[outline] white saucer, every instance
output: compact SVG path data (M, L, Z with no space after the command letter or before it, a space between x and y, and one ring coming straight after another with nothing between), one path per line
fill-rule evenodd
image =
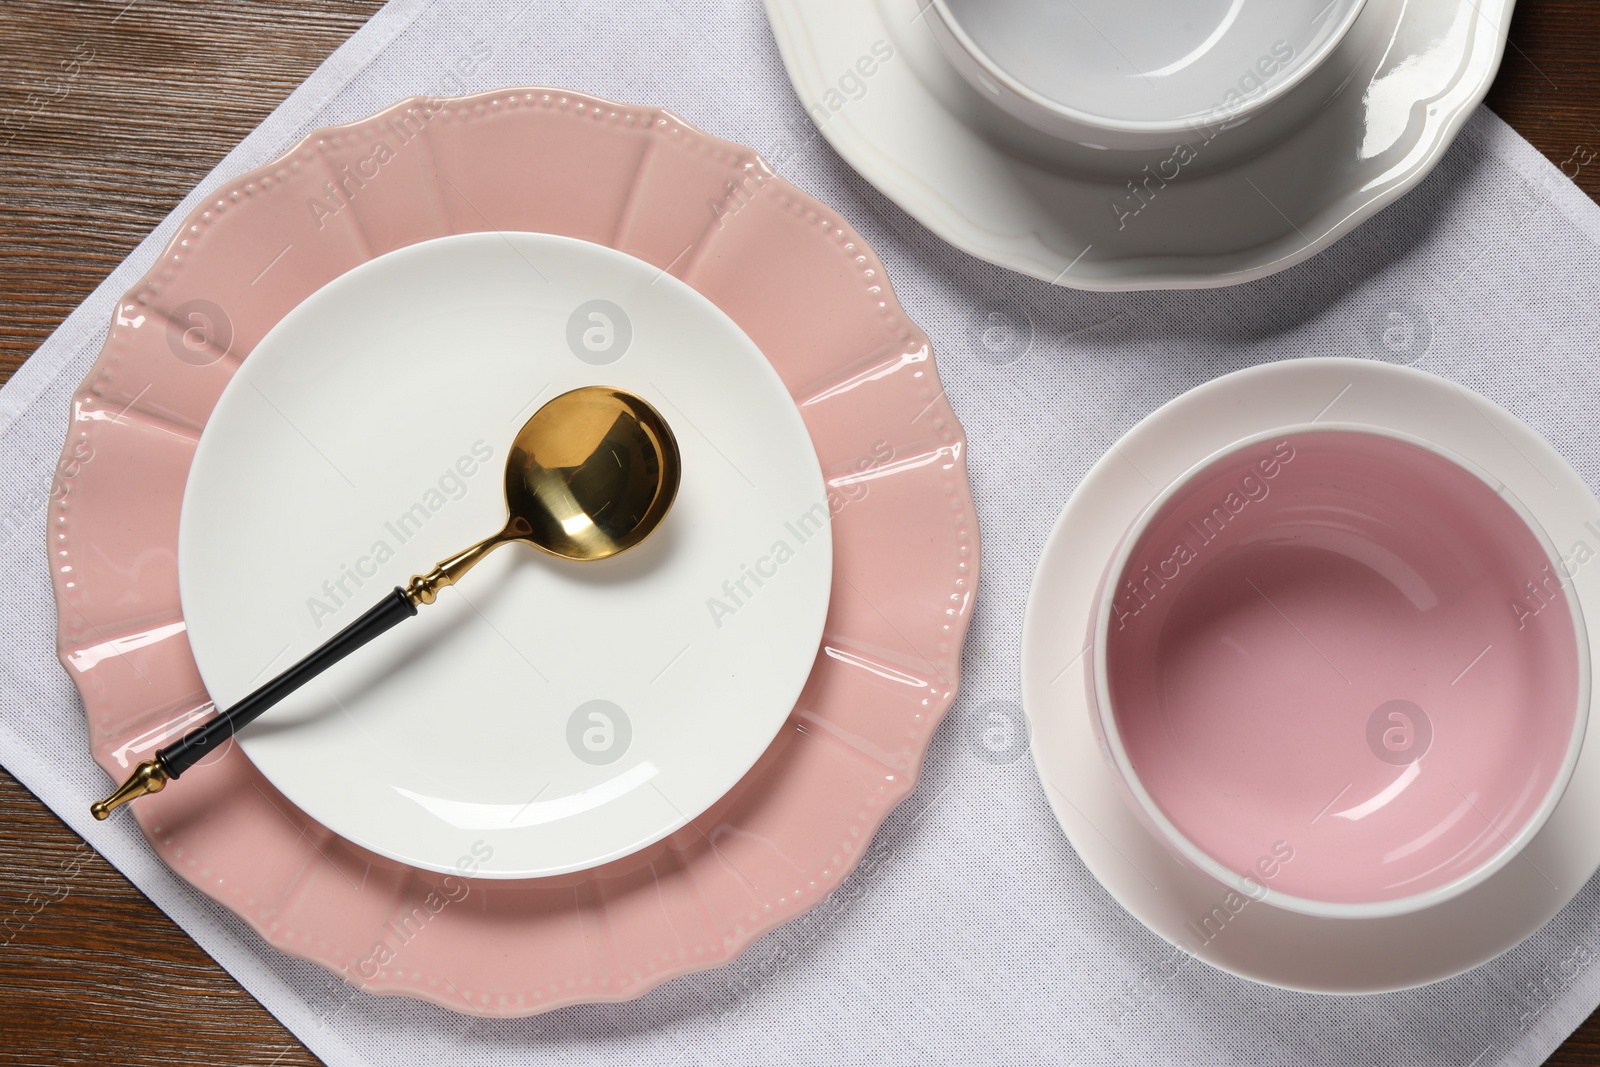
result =
M1416 185L1438 161L1491 83L1503 50L1513 0L1369 0L1340 47L1270 112L1193 147L1192 153L1102 151L1042 138L980 97L943 56L922 10L927 0L765 0L769 18L798 97L834 148L875 187L946 241L983 259L1050 282L1090 290L1198 288L1245 282L1274 273L1313 255Z
M1252 901L1178 860L1140 823L1095 739L1087 693L1085 640L1101 570L1129 526L1163 486L1202 458L1239 439L1290 423L1332 420L1408 433L1451 449L1503 482L1543 527L1564 558L1582 558L1567 586L1589 620L1600 616L1600 508L1578 475L1536 433L1490 401L1435 376L1388 364L1350 359L1305 359L1248 369L1214 380L1170 402L1139 423L1094 466L1073 495L1046 543L1029 600L1023 633L1022 682L1035 762L1053 810L1077 853L1113 897L1157 934L1222 970L1272 985L1318 993L1367 993L1406 988L1451 977L1507 951L1535 931L1572 899L1600 864L1600 750L1585 746L1569 786L1547 823L1516 858L1484 882L1437 906L1406 915L1373 919L1322 919L1274 907L1270 896ZM1600 657L1600 627L1589 626L1591 656ZM1292 826L1283 835L1292 848Z
M275 326L234 376L205 427L184 493L178 567L187 633L209 694L226 707L328 638L400 583L505 524L504 465L512 436L541 402L586 383L618 386L641 394L663 413L682 450L682 487L664 524L636 549L600 563L570 563L519 545L500 549L433 605L328 671L240 734L242 749L291 801L341 837L412 866L510 879L590 868L662 838L701 813L745 775L790 713L815 659L829 598L833 552L825 486L808 432L778 374L739 327L707 299L671 275L611 248L551 235L487 233L446 237L405 248L357 267L311 296Z

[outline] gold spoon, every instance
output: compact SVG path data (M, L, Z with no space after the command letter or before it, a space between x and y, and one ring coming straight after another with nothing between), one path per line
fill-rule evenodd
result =
M159 791L248 723L339 660L436 600L439 590L453 584L498 546L518 540L557 557L584 562L604 559L636 546L658 527L673 502L680 480L680 458L675 438L656 409L639 396L619 389L591 385L557 396L534 413L518 432L507 459L505 486L509 520L500 531L418 575L308 655L234 705L137 766L128 779L108 798L90 806L99 821L130 800Z

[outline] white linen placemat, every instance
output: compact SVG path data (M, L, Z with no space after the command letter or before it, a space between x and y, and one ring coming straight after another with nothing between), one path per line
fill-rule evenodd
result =
M201 189L272 159L311 128L361 117L411 93L450 94L512 84L553 84L672 109L699 127L759 149L788 177L841 210L881 255L910 314L932 335L949 395L971 438L970 466L984 535L983 575L961 697L933 744L921 788L877 835L874 861L816 911L766 936L728 969L679 979L631 1004L576 1007L521 1021L477 1021L410 1000L367 997L322 970L279 954L156 861L129 819L96 825L86 812L108 783L88 757L79 701L53 656L54 611L45 565L44 502L66 427L69 396L98 352L115 299L149 266L198 195L191 195L0 390L0 647L0 761L140 886L328 1064L710 1063L1447 1064L1539 1064L1600 1000L1600 880L1517 951L1457 979L1412 992L1348 999L1288 994L1172 959L1171 949L1114 903L1083 867L1056 826L1024 749L986 747L994 710L1020 723L1018 653L1023 602L1044 537L1078 479L1119 434L1160 403L1216 375L1260 361L1302 355L1361 354L1420 365L1485 393L1528 421L1599 487L1600 415L1595 412L1600 209L1503 122L1481 108L1436 173L1415 192L1309 263L1258 283L1223 291L1100 295L1050 288L947 248L853 174L814 132L787 81L759 5L750 0L695 5L398 0L377 15L220 164ZM1566 169L1600 163L1578 145Z

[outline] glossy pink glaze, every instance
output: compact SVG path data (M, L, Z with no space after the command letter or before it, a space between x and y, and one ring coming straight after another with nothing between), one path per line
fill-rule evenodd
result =
M1222 866L1275 892L1314 901L1357 905L1394 900L1446 886L1504 850L1556 787L1572 742L1581 680L1576 627L1554 562L1518 510L1478 476L1434 452L1395 438L1351 431L1313 431L1251 445L1215 461L1188 481L1149 521L1118 581L1107 638L1107 680L1116 727L1137 779L1177 831Z
M83 695L94 757L115 778L210 709L185 639L174 563L182 490L197 437L230 374L278 318L323 284L365 259L432 236L494 229L547 231L607 243L675 273L722 307L762 346L799 404L834 492L835 582L821 654L788 724L754 769L719 803L671 838L610 866L559 878L515 882L457 879L408 868L349 845L299 812L234 749L132 809L160 856L192 883L239 914L277 948L324 965L373 993L406 993L476 1015L521 1016L576 1002L632 999L674 976L728 962L765 931L814 907L853 870L879 822L912 790L928 741L956 693L960 650L976 590L978 545L960 427L943 395L925 335L903 315L876 256L837 214L772 173L752 151L695 130L667 113L556 90L528 88L444 101L409 100L353 125L316 132L277 161L216 190L148 275L121 301L104 351L78 392L50 519L61 659Z

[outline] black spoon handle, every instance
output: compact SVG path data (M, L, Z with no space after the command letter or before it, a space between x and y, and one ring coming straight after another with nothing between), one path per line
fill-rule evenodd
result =
M396 587L387 597L312 652L235 704L138 765L126 781L108 798L90 806L95 819L105 820L114 809L140 796L160 791L169 779L175 779L250 722L340 660L418 612L417 604L403 587Z
M171 778L176 778L253 720L339 661L404 620L415 615L418 609L402 587L396 587L389 595L312 652L203 725L190 731L173 744L158 750L157 758Z

